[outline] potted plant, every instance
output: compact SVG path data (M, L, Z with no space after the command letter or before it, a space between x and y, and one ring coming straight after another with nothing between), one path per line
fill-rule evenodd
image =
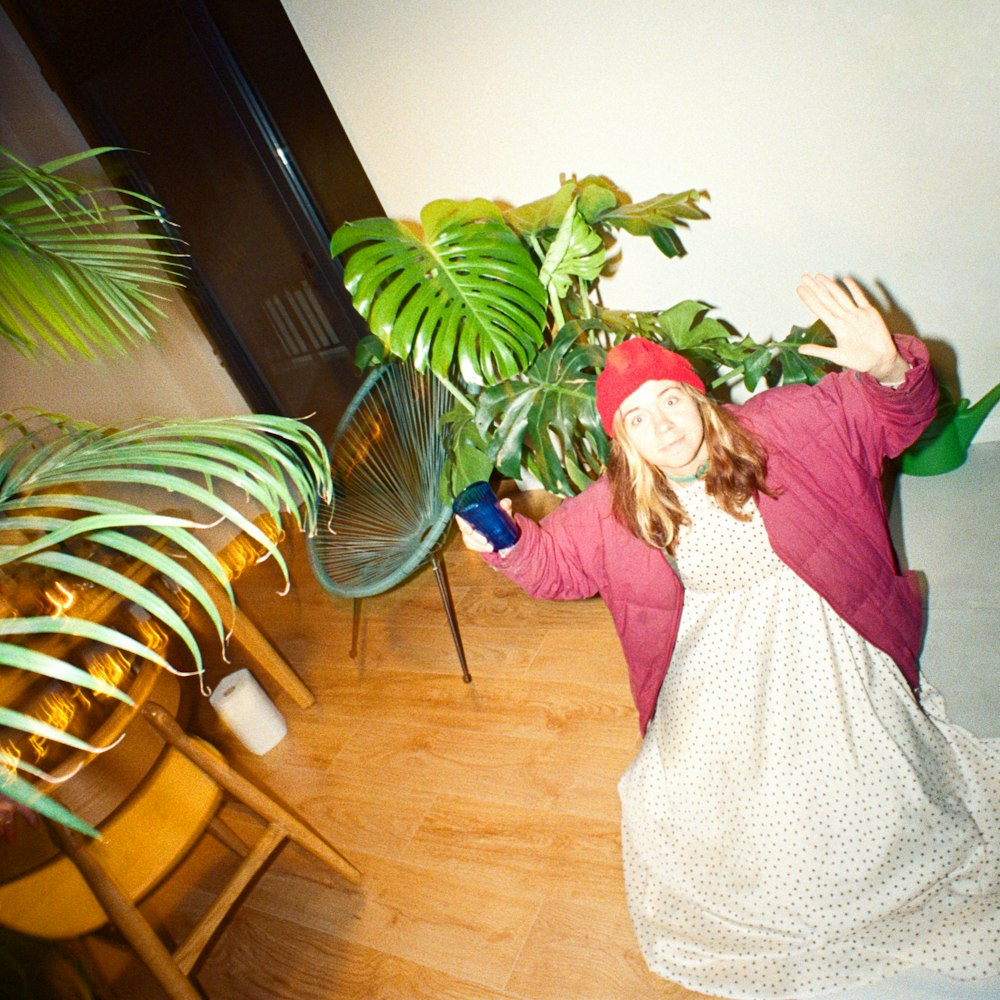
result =
M798 353L798 344L825 339L823 325L793 329L784 341L759 345L713 315L705 302L687 299L660 310L615 310L604 306L599 287L620 263L616 248L620 234L651 239L666 259L685 254L680 232L692 222L706 219L706 191L692 190L636 202L606 177L562 178L555 194L523 206L509 207L487 200L430 202L421 212L420 224L381 218L346 223L332 235L331 253L345 256L345 283L373 335L359 345L358 362L362 367L395 358L432 372L454 394L446 488L451 494L470 481L487 478L494 468L515 479L526 472L551 492L566 496L582 490L604 467L607 444L594 407L595 380L608 348L628 336L646 336L687 356L714 385L741 380L750 391L762 383L815 381L824 371L818 362Z
M90 835L97 832L36 790L30 779L44 777L44 770L19 750L18 735L90 751L95 748L51 720L16 708L9 695L34 677L127 703L130 698L100 672L83 668L60 639L69 636L76 647L94 642L127 660L149 660L173 670L172 653L124 626L99 623L76 613L73 595L97 587L175 637L199 676L203 662L198 640L162 591L184 592L210 623L223 646L228 632L225 609L219 609L191 567L200 567L220 584L231 606L234 598L224 566L199 536L207 525L227 524L251 537L262 558L272 555L285 571L274 533L262 528L259 513L276 528L286 512L300 529L313 530L321 498L331 495L327 455L316 433L302 422L275 416L252 415L206 420L147 420L130 427L99 427L48 413L3 414L0 427L0 794ZM50 350L62 356L123 351L137 339L152 335L158 287L178 284L185 263L162 228L158 204L136 193L85 186L67 177L67 170L108 150L98 149L33 168L0 149L0 335L18 350L36 357ZM197 514L175 512L179 502L189 503ZM235 490L254 506L231 499ZM54 644L55 652L39 648L39 642ZM162 509L165 496L174 512Z

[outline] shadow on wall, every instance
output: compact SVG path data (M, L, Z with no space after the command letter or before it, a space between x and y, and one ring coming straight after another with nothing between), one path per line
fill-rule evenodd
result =
M868 286L862 286L865 292L878 307L890 330L895 333L919 337L928 347L932 365L939 382L953 392L957 399L960 395L957 373L957 356L951 344L932 335L924 334L918 329L911 316L899 303L888 288L881 282L876 282L874 294Z

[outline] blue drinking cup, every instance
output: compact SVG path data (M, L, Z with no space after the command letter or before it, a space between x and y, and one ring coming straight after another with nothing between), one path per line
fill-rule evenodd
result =
M453 512L471 525L485 537L496 551L509 548L519 539L520 530L510 516L500 505L497 497L488 483L482 480L469 485L453 501Z

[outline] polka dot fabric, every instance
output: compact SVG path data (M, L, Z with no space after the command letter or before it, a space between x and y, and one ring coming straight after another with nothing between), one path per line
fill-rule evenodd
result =
M729 998L802 998L882 979L909 968L922 967L959 980L1000 976L1000 740L980 741L948 722L935 691L926 689L919 707L893 661L863 639L772 552L759 514L743 523L721 511L698 482L682 493L693 524L682 530L675 563L685 585L685 605L675 653L642 748L620 781L624 872L629 908L639 943L651 970L693 989Z

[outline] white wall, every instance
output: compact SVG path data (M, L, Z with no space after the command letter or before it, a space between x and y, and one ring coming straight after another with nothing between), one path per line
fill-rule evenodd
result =
M685 240L690 256L668 262L643 240L626 243L620 274L602 286L609 305L637 308L663 307L687 296L712 302L722 316L759 339L784 336L791 324L809 321L793 290L805 269L852 274L870 289L882 284L894 299L896 328L914 330L931 342L939 372L975 401L1000 379L1000 229L995 224L1000 184L1000 6L993 0L613 0L380 0L282 0L389 215L411 218L432 198L484 196L521 204L555 191L560 173L605 173L637 199L696 187L710 190L712 220L695 224ZM999 411L976 440L1000 440Z
M247 404L219 361L197 320L179 295L172 293L162 306L167 317L156 321L157 334L153 342L138 347L126 357L89 362L84 360L36 362L24 359L9 345L0 341L0 411L30 405L99 423L128 422L145 416L204 417L248 412ZM0 64L3 68L3 99L0 108L0 144L33 166L89 147L65 108L44 80L37 65L4 11L0 8Z

